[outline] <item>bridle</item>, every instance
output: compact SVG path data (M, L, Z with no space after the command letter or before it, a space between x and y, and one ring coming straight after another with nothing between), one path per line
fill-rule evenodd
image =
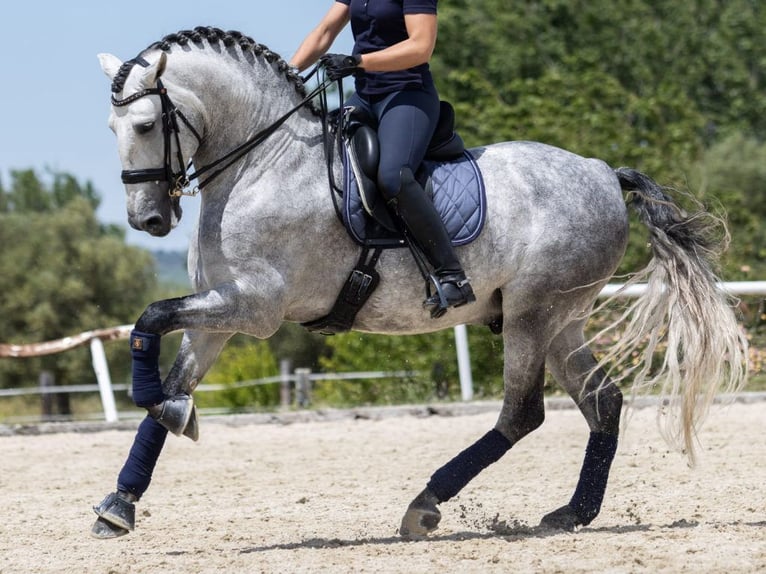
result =
M328 79L321 81L318 86L299 103L274 122L216 160L189 174L192 163L191 159L185 161L180 142L179 119L192 133L200 144L203 140L199 133L181 111L175 106L160 79L158 77L155 87L142 90L119 100L113 94L111 98L112 105L119 107L128 105L146 96L155 95L160 96L164 151L163 156L164 167L128 170L121 171L121 179L124 184L133 184L151 181L163 181L168 183L168 193L173 198L184 196L195 196L207 185L224 171L272 135L287 119L321 93L323 94L333 82ZM172 140L176 143L176 159L179 166L178 172L173 170ZM146 68L150 64L140 56L133 59L134 63ZM192 191L187 190L193 180L199 181ZM307 80L317 71L315 67L303 80ZM198 178L209 173L203 180ZM326 130L326 121L322 125Z
M112 105L119 107L128 105L144 97L151 95L159 95L161 104L161 111L164 151L164 167L130 170L122 170L121 175L123 184L135 184L150 181L166 181L169 185L170 195L175 197L186 194L184 191L191 181L187 174L189 164L185 163L180 143L180 132L177 117L185 124L200 143L202 139L198 132L179 109L173 103L159 77L155 88L148 88L133 94L123 99L118 99L112 94L111 101ZM173 172L171 138L175 138L177 160L181 170ZM133 61L143 67L148 67L148 62L139 56Z

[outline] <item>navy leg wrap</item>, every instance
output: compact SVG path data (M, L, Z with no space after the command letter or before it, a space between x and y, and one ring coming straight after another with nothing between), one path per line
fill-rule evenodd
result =
M165 398L162 389L159 367L160 343L161 339L160 335L144 333L133 330L130 337L130 341L132 357L132 379L133 401L138 406L146 408L163 402Z
M153 471L165 442L168 430L148 415L140 424L128 457L118 477L117 490L131 492L138 500L147 489L151 481Z
M511 442L494 428L482 437L472 445L463 451L432 475L427 487L441 502L445 502L454 496L484 469L501 458L512 446Z
M569 504L584 525L589 524L599 513L606 489L610 467L616 452L618 439L617 435L592 432L587 446L584 460L576 490Z

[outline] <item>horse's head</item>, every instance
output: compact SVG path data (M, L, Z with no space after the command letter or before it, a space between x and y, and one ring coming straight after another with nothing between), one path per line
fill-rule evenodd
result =
M99 54L102 70L112 81L112 106L108 124L117 137L119 154L123 168L122 180L126 187L128 220L132 227L155 236L166 236L181 218L181 209L177 192L185 181L186 163L199 146L200 136L183 113L175 107L160 79L166 68L167 56L164 52L156 51L123 63L112 54Z
M193 178L197 184L193 194L217 179L217 186L209 185L210 196L218 188L232 190L234 181L253 169L268 169L270 162L259 163L258 154L251 153L259 145L268 142L259 152L260 156L282 155L287 148L296 156L302 152L290 144L293 140L319 142L316 136L323 123L315 121L320 112L311 105L312 98L327 87L329 80L307 95L303 79L293 71L285 61L265 46L238 32L221 30L213 27L199 27L169 35L151 45L134 58L125 62L110 54L99 54L102 69L112 81L112 105L109 124L117 137L119 154L122 164L122 180L126 187L128 215L130 226L157 236L165 236L180 219L179 197ZM190 175L187 171L192 156L198 164ZM291 130L279 130L289 119ZM228 180L216 178L228 169ZM236 163L238 170L229 170Z

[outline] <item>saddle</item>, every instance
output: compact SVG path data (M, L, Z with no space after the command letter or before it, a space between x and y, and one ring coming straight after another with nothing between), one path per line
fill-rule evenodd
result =
M344 189L340 216L350 236L364 249L328 316L302 324L310 331L329 335L350 330L357 314L379 283L380 277L375 267L383 249L410 247L426 281L426 293L429 297L429 280L417 251L408 241L375 184L380 154L375 119L359 108L349 107L340 111L337 119L342 141L342 154L344 169ZM486 214L486 199L483 181L475 159L466 151L463 139L454 131L455 113L451 104L442 100L437 127L428 148L425 159L415 175L441 215L454 246L465 245L478 237L483 227Z
M438 124L425 157L415 176L434 204L443 221L454 245L465 245L477 237L482 229L485 213L484 183L474 158L466 151L462 138L454 130L455 113L451 104L442 100ZM405 239L399 225L376 186L379 151L375 120L360 108L346 108L343 126L343 138L344 190L342 212L342 220L350 236L360 245L392 248L406 246Z

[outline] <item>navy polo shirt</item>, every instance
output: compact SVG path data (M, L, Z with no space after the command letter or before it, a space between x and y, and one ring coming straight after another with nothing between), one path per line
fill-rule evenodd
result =
M353 54L363 54L378 51L405 40L408 36L404 19L404 14L437 14L437 0L335 0L350 7L350 19L355 42ZM356 91L365 95L378 95L409 88L434 85L428 62L416 67L396 72L365 72L356 74Z

